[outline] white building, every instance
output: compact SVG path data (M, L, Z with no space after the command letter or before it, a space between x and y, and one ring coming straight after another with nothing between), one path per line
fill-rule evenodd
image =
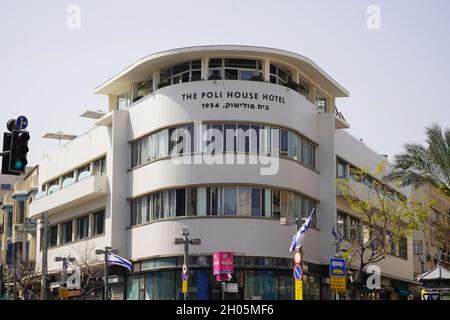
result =
M304 243L304 290L306 299L328 298L328 261L335 253L331 231L336 225L337 211L346 211L348 207L336 191L337 157L347 163L338 168L347 170L348 164L373 169L383 158L344 131L349 125L335 107L335 98L348 97L349 93L311 60L295 53L269 48L242 46L202 46L170 50L148 56L136 62L98 87L95 92L108 97L109 113L95 123L95 128L46 157L39 164L41 190L31 205L31 216L38 217L43 212L49 212L50 227L49 272L61 270L61 263L53 262L56 256L78 257L88 247L95 259L94 249L111 246L133 262L133 272L126 275L124 290L126 299L179 299L181 289L180 274L184 246L173 245L174 237L180 237L181 228L188 228L192 237L201 238L201 245L190 247L191 260L190 299L213 299L221 297L220 286L212 275L211 254L217 251L235 252L235 270L233 280L239 284L239 292L227 298L256 299L291 299L293 295L292 255L288 250L296 227L280 225L280 217L298 215L305 218L315 206L316 217ZM202 146L197 143L203 129L212 128L219 132L238 132L236 140L232 135L214 141L217 147L215 155L249 155L244 164L210 164L201 157ZM412 279L411 244L408 239L406 255L389 257L381 263L385 286L390 287L389 279L408 281ZM169 154L176 143L168 138L186 131L194 134L193 153L198 164L175 163ZM272 129L273 134L244 135L248 128L259 129ZM280 158L271 157L279 150ZM41 254L38 247L37 265Z

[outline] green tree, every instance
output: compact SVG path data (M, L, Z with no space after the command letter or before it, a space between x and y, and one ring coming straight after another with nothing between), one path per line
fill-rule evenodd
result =
M436 187L446 195L450 197L450 129L448 128L443 131L438 124L434 123L425 129L427 147L417 143L408 143L403 146L404 152L395 156L392 173L389 176L390 179L397 181L403 186L414 185L415 187L428 183Z
M359 221L356 232L350 232L350 234L342 235L344 239L339 243L338 248L349 265L356 269L352 276L351 295L353 299L359 299L364 280L365 271L369 265L378 263L391 254L399 254L400 248L396 250L413 232L422 228L423 222L427 219L429 205L412 201L389 185L386 173L387 163L383 162L377 166L376 172L370 176L367 170L361 169L352 170L350 179L337 179L337 187Z

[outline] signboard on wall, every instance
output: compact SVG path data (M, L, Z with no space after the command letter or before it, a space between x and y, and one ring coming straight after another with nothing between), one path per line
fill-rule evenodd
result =
M234 257L232 252L214 252L213 255L213 275L215 275L232 274L234 271Z

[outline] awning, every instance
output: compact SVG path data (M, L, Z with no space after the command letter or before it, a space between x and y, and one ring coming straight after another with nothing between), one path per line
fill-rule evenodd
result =
M399 292L400 296L409 296L409 290L407 285L402 283L396 282L393 283L393 284L397 291Z

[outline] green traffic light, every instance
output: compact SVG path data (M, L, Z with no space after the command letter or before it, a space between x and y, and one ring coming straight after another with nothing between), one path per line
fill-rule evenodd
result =
M14 164L15 169L20 170L24 169L23 168L23 164L21 160L16 160L15 166Z

